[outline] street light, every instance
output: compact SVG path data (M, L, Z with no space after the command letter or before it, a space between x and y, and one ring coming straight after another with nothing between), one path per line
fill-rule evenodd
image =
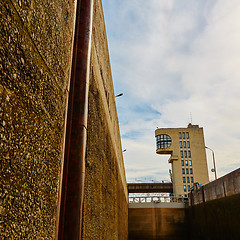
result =
M115 98L122 96L123 96L123 93L121 93L117 95L116 94Z
M213 162L214 168L210 170L215 173L215 181L217 178L216 167L215 160L214 151L210 148L205 146L205 148L210 150L212 152Z

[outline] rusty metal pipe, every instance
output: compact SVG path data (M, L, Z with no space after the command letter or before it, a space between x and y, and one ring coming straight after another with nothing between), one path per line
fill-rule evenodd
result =
M75 32L73 51L72 69L71 76L67 122L65 146L65 154L64 159L61 195L61 200L58 224L56 228L57 230L55 239L66 239L77 240L81 239L82 219L84 192L85 166L86 139L87 135L88 96L89 82L90 55L91 49L92 18L93 10L93 0L80 0L77 4L77 8Z

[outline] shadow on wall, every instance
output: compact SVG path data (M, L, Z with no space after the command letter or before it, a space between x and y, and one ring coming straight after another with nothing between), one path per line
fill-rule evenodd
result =
M239 194L228 197L214 200L206 202L201 204L195 205L189 208L189 217L191 230L192 240L201 240L205 239L210 240L240 240L240 229L239 225L240 221L240 194Z

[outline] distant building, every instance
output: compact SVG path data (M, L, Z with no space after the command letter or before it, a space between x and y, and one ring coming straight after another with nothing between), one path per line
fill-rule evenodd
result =
M187 128L162 128L156 129L155 133L156 141L156 154L169 154L171 155L168 162L171 163L172 171L173 193L177 195L182 195L187 196L187 194L190 190L194 183L197 183L205 185L209 182L208 170L207 166L205 146L204 139L203 129L196 125L189 124Z

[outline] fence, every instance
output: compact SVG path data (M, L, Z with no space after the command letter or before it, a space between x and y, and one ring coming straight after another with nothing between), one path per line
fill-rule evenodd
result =
M177 196L146 196L148 197L143 196L145 197L129 197L129 203L148 203L155 202L153 203L168 202L179 202L177 203L184 202L188 202L188 198L187 197Z

